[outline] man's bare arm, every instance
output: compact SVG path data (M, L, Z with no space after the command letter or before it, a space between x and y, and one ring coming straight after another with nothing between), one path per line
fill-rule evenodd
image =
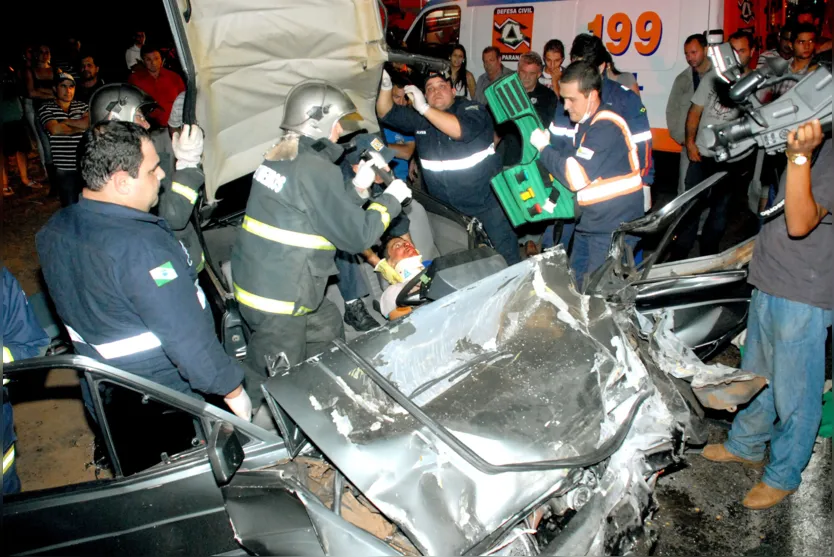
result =
M68 120L61 121L55 120L49 120L44 126L47 131L50 135L71 135L79 133L80 130L67 124Z
M453 139L458 140L462 138L462 130L460 122L456 116L450 113L433 108L429 108L424 115L427 120L439 130Z
M703 110L703 106L692 103L688 112L685 125L686 141L685 145L689 159L694 162L699 162L701 159L695 140Z
M410 160L414 153L415 149L415 142L411 141L404 144L391 144L387 146L397 153L396 157L407 161Z
M795 237L802 237L810 233L830 211L816 202L813 196L811 174L811 165L810 160L802 165L795 164L789 160L786 171L785 214L788 233ZM789 133L787 152L788 156L803 155L810 159L815 148L821 144L823 135L819 120L814 120Z

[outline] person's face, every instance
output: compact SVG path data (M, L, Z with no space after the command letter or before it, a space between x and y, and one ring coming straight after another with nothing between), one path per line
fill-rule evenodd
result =
M500 70L500 62L497 55L491 51L483 55L482 60L485 71L490 75L496 75Z
M86 57L81 60L81 75L85 81L95 79L98 73L99 69L96 65L92 57Z
M579 81L560 83L560 91L567 111L571 121L575 123L579 122L584 116L587 111L592 98L597 94L595 91L590 92L588 96L583 95L579 89Z
M425 93L426 99L430 107L441 110L445 110L453 104L454 100L455 94L450 85L446 80L440 77L436 77L429 80L426 85Z
M64 80L59 83L56 87L56 95L58 99L63 102L70 102L73 100L75 91L75 84L68 80Z
M452 67L456 69L460 68L463 64L466 59L463 55L463 51L459 49L452 50L452 55L448 58L452 63Z
M753 49L746 38L740 38L738 39L731 39L730 42L732 47L738 55L740 64L743 69L747 67L753 55Z
M40 46L38 53L38 60L44 64L48 64L51 60L51 53L49 47L45 46Z
M706 55L706 50L696 39L685 44L684 49L685 57L687 62L691 68L697 68L704 62Z
M780 36L779 45L779 50L780 54L784 57L791 57L793 54L793 41L790 33L783 32Z
M161 55L158 51L154 51L144 55L142 58L144 64L147 70L152 76L157 77L159 74L162 67L162 60Z
M518 75L526 91L531 92L536 86L539 78L542 74L542 69L537 65L519 61L518 66Z
M141 32L136 32L134 36L134 43L140 47L144 45L145 41L146 38L145 33L140 31Z
M400 237L392 238L388 243L387 248L388 258L387 256L388 263L392 266L396 266L401 261L410 257L419 256L419 253L412 243L405 239Z
M550 51L545 54L545 59L544 59L547 72L551 76L558 72L562 65L564 61L564 57L560 52L556 51Z
M795 59L804 60L808 60L813 56L815 49L815 42L816 40L815 33L805 32L803 33L799 33L793 43L793 51Z
M396 105L401 106L408 106L408 99L404 89L396 86L394 86L392 90L392 95L393 101Z
M160 159L152 143L147 140L142 140L142 147L143 160L136 178L128 177L126 182L130 187L130 194L135 208L146 211L157 205L159 197L160 182L166 176L160 165Z

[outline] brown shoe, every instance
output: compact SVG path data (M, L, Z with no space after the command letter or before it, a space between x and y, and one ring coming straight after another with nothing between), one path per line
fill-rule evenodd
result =
M744 507L754 510L761 510L769 508L781 502L786 497L797 490L783 490L772 487L763 482L758 482L748 493L742 501Z
M753 461L739 457L728 451L723 444L709 444L704 447L702 454L703 458L715 462L725 463L730 462L740 463L746 466L754 468L761 468L764 464L764 460L758 461Z

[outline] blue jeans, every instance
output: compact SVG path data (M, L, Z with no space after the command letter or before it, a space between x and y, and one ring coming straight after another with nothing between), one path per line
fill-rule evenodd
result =
M825 375L825 352L826 328L831 322L831 311L769 295L754 289L751 301L742 369L765 376L770 383L734 420L725 446L728 451L747 460L760 461L765 457L765 442L770 441L770 462L765 468L763 481L771 487L784 490L795 490L801 482L801 472L809 462L821 419L822 405L821 399Z
M11 457L13 453L9 451L15 443L16 437L14 430L12 404L7 401L3 403L3 449L4 461L7 454ZM21 488L21 483L16 471L16 463L13 459L10 465L3 473L2 493L6 495L20 492Z
M335 263L339 273L337 286L345 301L355 300L369 295L369 291L361 275L361 271L355 255L353 255L337 250L335 258Z
M588 276L600 267L606 261L613 233L589 233L576 230L572 227L573 239L573 246L570 257L570 266L574 273L578 290L582 292L584 283ZM625 240L626 246L633 250L639 238L632 236L627 236ZM569 243L569 238L565 241Z

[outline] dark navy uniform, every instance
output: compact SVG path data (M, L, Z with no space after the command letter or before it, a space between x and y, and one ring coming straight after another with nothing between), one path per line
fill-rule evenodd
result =
M203 172L197 167L189 167L177 171L173 179L168 184L163 180L159 201L158 210L159 216L163 218L172 230L175 236L186 248L196 265L198 274L204 268L205 260L202 248L191 218L193 208L199 197L199 191L204 182Z
M328 277L337 273L334 258L337 249L352 254L360 253L374 244L401 210L400 203L390 193L374 198L364 211L345 189L342 173L335 163L343 154L343 149L326 139L314 140L301 136L298 140L298 153L293 159L265 160L255 172L245 218L232 255L232 269L235 296L240 305L242 315L253 332L248 345L247 363L253 375L248 375L246 388L253 399L258 396L258 386L266 377L267 357L275 357L282 352L293 366L317 353L333 339L344 335L341 315L335 305L324 298Z
M380 121L387 126L414 135L424 179L430 194L464 214L480 220L497 251L511 264L520 262L518 239L491 188L490 181L502 168L500 157L495 154L493 121L486 108L477 102L457 97L448 111L459 119L462 132L461 140L453 139L435 127L424 117L411 108L395 105Z
M625 120L604 104L594 115L585 122L577 125L571 147L561 150L548 146L541 153L541 161L553 176L576 193L576 201L581 211L577 223L571 262L577 281L581 285L586 274L592 272L604 262L612 232L623 222L630 221L643 215L642 179L636 146L632 140L632 135Z
M59 315L66 326L77 352L144 377L181 392L226 395L242 384L243 370L223 349L216 336L212 314L197 280L196 264L161 217L127 207L82 198L78 204L59 211L36 236L37 247L45 278ZM174 178L180 182L179 172Z
M4 266L2 272L3 278L2 322L3 364L40 355L43 348L49 344L49 338L38 322L24 292L15 278ZM16 471L15 454L15 445L16 438L14 430L12 405L8 398L8 394L4 385L2 392L3 418L3 482L2 491L4 495L20 492L20 481ZM8 381L4 377L3 384Z

